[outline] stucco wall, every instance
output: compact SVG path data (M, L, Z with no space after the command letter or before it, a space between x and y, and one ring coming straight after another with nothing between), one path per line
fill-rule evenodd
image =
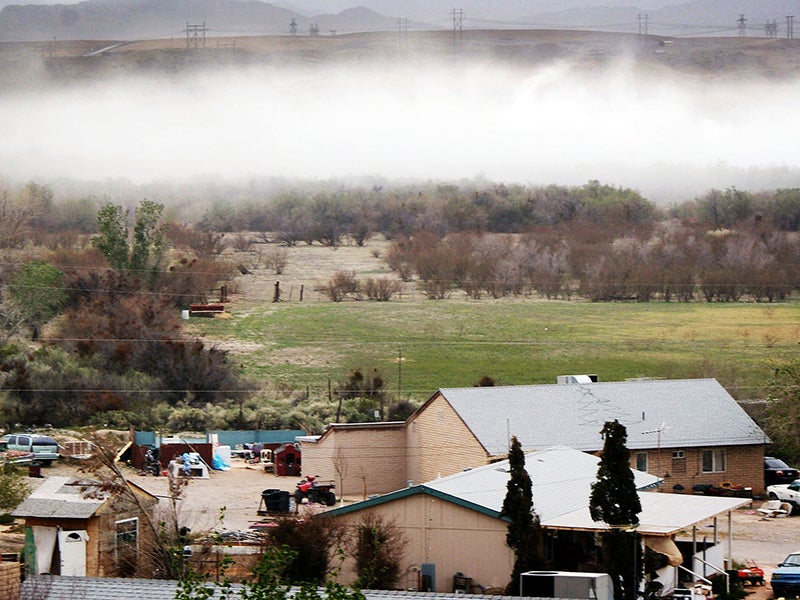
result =
M374 426L335 428L316 442L302 441L303 474L320 475L322 479L335 480L337 497L342 495L359 498L390 492L406 487L408 478L405 471L405 460L406 452L403 425L370 424Z
M718 487L724 482L728 482L735 486L751 487L754 495L764 494L763 463L764 450L762 445L750 445L746 446L725 446L725 471L702 472L702 451L712 448L665 448L635 451L631 451L631 466L636 467L636 454L646 451L648 458L648 471L654 475L663 476L668 473L664 487L664 491L671 491L674 485L679 484L685 488L684 492L691 493L693 485L710 484ZM673 450L683 452L684 458L673 458Z
M407 466L408 478L416 484L453 474L468 468L473 468L487 464L488 460L485 449L476 441L473 435L442 396L437 394L407 425L407 441L408 451Z
M453 576L458 572L472 579L474 593L486 588L506 587L513 567L513 552L504 544L507 528L503 521L427 495L418 494L339 517L330 517L343 520L348 526L356 528L364 515L378 515L405 531L407 542L405 553L401 558L401 572L405 575L396 587L404 589L417 589L418 575L423 563L435 565L435 592L452 592ZM346 562L340 577L345 583L352 583L355 579L352 563Z

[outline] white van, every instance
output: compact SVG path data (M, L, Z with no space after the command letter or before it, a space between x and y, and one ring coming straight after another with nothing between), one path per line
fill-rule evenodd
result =
M34 460L45 466L49 466L53 461L59 459L59 450L58 443L50 437L39 434L9 434L0 438L0 442L9 450L13 450L25 452L30 452L34 454Z

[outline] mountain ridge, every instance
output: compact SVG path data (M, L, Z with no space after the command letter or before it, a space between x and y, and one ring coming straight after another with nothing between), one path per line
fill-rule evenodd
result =
M69 4L7 4L0 11L0 41L42 41L56 39L147 39L180 36L188 23L205 25L209 34L217 36L250 35L288 35L293 21L298 35L310 35L313 28L326 34L398 30L399 26L411 29L510 29L536 28L593 29L635 34L643 29L652 34L679 36L735 36L741 34L740 17L745 19L744 35L764 36L766 22L775 22L778 27L777 37L785 36L789 26L786 15L800 14L800 0L775 0L769 3L753 0L606 0L602 2L583 0L498 0L490 5L483 0L465 0L457 7L439 0L343 0L283 0L275 4L254 0L85 0Z

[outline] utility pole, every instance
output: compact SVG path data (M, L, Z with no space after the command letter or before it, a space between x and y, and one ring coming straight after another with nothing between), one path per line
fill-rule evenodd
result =
M640 42L640 46L646 47L647 43L648 29L648 13L641 13L637 15L638 27L638 35Z
M746 26L747 20L744 16L744 14L740 14L740 16L737 21L738 29L738 33L739 37L746 37Z
M787 39L793 39L793 21L794 17L795 16L791 15L790 16L786 16L787 24Z
M463 38L463 22L465 17L463 9L454 9L451 11L451 15L453 22L453 44L456 48L457 41L461 42Z
M398 38L398 48L402 48L407 45L408 29L408 18L397 18Z
M395 360L398 366L398 387L397 396L398 402L401 398L402 390L402 364L404 360L402 356L402 349L398 349L398 355Z

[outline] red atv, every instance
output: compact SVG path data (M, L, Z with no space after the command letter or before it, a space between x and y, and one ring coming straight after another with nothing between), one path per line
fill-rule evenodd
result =
M317 503L332 506L336 503L336 496L331 490L335 488L334 481L319 481L318 476L308 475L298 483L294 496L296 504L300 504L305 500L310 503Z
M764 572L752 559L746 559L746 567L738 570L738 578L741 583L747 582L753 585L759 584L760 585L765 585Z

